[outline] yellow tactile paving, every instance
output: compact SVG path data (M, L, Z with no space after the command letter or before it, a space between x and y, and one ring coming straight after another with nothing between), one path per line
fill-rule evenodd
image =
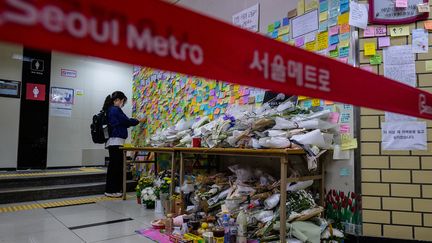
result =
M79 168L79 170L67 171L52 171L46 172L46 171L27 173L19 173L21 172L12 173L0 174L0 178L20 177L24 177L41 176L60 175L80 174L87 173L94 173L105 172L105 170L96 168Z
M95 197L80 199L68 199L59 201L42 203L35 203L19 205L14 206L14 205L6 207L0 207L0 213L12 212L30 210L41 208L49 208L62 206L81 205L79 204L95 203L101 201L121 200L121 198L111 198L103 196L99 196L101 197Z

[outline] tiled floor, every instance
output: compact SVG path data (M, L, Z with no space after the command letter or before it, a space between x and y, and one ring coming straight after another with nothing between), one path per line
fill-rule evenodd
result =
M45 209L36 209L16 212L0 213L0 243L52 243L56 242L67 243L97 242L116 243L127 243L131 242L136 243L142 242L147 243L154 242L134 233L137 230L150 227L150 223L153 219L162 217L162 215L155 214L153 210L146 210L142 206L137 204L136 199L132 198L125 201L120 200L116 201L104 201L91 204ZM106 222L112 222L107 225Z

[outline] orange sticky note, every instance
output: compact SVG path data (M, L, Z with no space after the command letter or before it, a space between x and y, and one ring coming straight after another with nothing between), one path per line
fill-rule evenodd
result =
M427 20L429 21L425 21L424 24L425 29L432 30L432 20Z
M341 24L340 26L340 30L339 30L341 34L344 33L346 33L350 31L350 27L349 24Z

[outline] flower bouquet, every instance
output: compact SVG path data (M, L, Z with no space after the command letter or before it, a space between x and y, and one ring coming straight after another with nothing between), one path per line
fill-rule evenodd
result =
M138 204L141 204L141 200L142 194L143 189L148 187L152 187L154 182L154 177L152 176L143 176L145 177L141 177L135 189L136 191L137 200Z
M142 190L141 195L142 203L147 206L145 207L148 209L154 209L155 207L155 202L157 198L154 189L151 187L147 187Z

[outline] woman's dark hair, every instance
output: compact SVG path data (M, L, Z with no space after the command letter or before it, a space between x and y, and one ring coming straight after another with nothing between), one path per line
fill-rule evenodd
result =
M104 103L102 110L104 111L108 111L109 107L113 106L116 99L125 100L126 103L127 99L127 98L123 92L119 91L115 91L110 95L107 96Z

